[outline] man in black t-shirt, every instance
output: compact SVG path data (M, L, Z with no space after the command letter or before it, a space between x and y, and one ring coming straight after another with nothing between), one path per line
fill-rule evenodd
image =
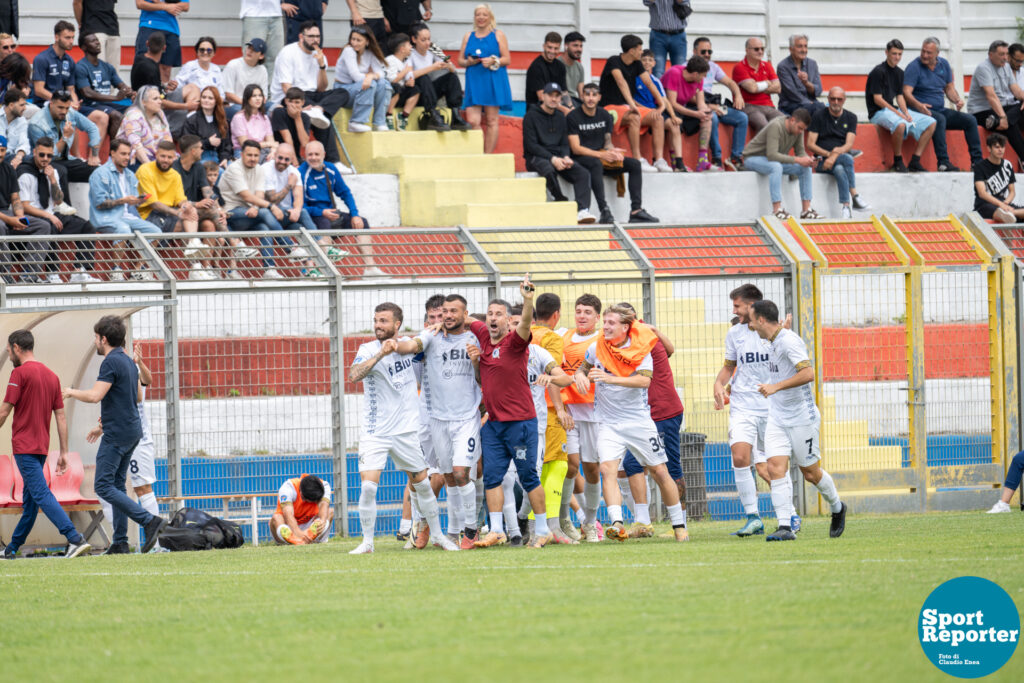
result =
M305 93L300 88L292 87L287 90L284 99L284 106L275 108L271 113L270 119L276 142L290 144L296 151L296 160L300 157L304 158L304 148L312 136L312 125L310 117L303 110L305 103Z
M599 222L603 224L613 223L614 217L605 198L604 175L620 178L623 173L627 174L631 206L629 223L660 222L642 208L642 173L639 161L625 155L625 150L613 146L611 138L613 127L612 117L606 110L598 106L601 97L598 85L589 83L583 86L583 99L580 107L572 111L567 117L568 137L573 161L589 171L591 178L591 188L600 210Z
M79 26L79 36L95 34L100 42L100 50L99 59L112 65L118 70L121 64L120 55L121 46L118 17L115 7L117 0L73 0L73 10L75 18Z
M990 132L986 140L989 156L973 165L975 196L974 210L987 219L992 219L1004 224L1024 222L1024 208L1015 203L1015 176L1012 165L1004 159L1007 138L1000 133Z
M26 216L20 198L16 171L5 159L7 148L7 139L0 135L0 237L8 236L45 235L51 234L51 226L45 220ZM22 280L26 282L36 282L42 272L43 256L40 250L35 249L21 254L9 253L8 243L0 239L0 276L9 284L14 282L13 269L14 263L20 258L22 262Z
M816 157L816 169L818 173L825 173L833 175L837 182L842 218L852 218L851 197L853 208L860 210L865 210L870 208L859 195L856 189L853 157L850 153L856 137L857 123L856 115L844 109L846 95L843 89L837 86L830 89L828 96L828 108L818 111L811 117L806 144L807 150Z
M886 44L886 60L871 70L867 79L865 93L868 115L871 123L890 131L894 158L892 170L898 172L923 172L927 171L920 162L920 157L935 131L936 123L934 118L908 109L903 92L903 71L898 65L903 55L903 44L895 38ZM918 140L910 164L904 164L902 149L904 138L908 132Z
M619 40L622 53L608 58L602 71L599 84L602 106L616 117L614 131L618 131L626 127L632 157L641 161L641 167L646 172L658 171L641 155L640 142L641 129L646 128L651 132L653 157L658 160L662 157L664 150L665 122L660 111L638 105L635 100L638 78L642 79L643 83L656 99L660 98L659 91L642 65L643 40L636 35L628 34ZM665 169L671 171L666 162Z
M562 93L567 91L566 79L567 75L565 64L557 58L559 54L562 40L560 33L552 31L545 36L542 53L534 59L527 70L526 77L525 100L528 106L532 104L539 104L541 93L545 85L552 82L557 83L562 89ZM558 107L563 114L568 115L571 109L563 103Z

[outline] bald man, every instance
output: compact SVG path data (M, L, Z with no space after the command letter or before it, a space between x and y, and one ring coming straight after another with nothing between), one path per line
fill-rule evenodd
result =
M857 116L844 108L847 93L837 85L828 91L828 107L818 111L812 116L807 135L806 148L815 158L817 172L832 174L836 180L841 208L841 218L852 219L852 209L867 210L871 207L861 198L856 188L853 157L851 153L855 140L857 127Z

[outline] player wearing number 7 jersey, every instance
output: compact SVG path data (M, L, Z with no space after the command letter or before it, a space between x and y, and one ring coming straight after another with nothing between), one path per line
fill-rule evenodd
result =
M846 504L841 501L831 476L820 467L820 413L816 405L812 386L814 375L806 345L799 335L783 327L776 304L767 300L754 302L750 327L769 343L769 383L758 385L758 391L769 399L770 407L765 439L768 472L771 479L771 499L780 523L778 530L766 537L767 541L795 540L796 536L787 522L794 513L792 480L789 475L789 457L794 457L805 479L816 487L831 507L832 516L829 534L834 538L841 536L845 528Z
M659 487L671 521L677 541L688 541L688 535L677 488L666 467L667 457L655 424L651 418L647 395L653 373L652 349L659 339L651 329L643 325L633 325L636 319L633 310L618 306L611 306L604 310L602 331L603 335L588 348L584 361L574 376L578 391L585 395L593 382L595 386L595 414L598 425L597 451L603 482L603 492L612 526L605 529L606 536L623 542L628 533L623 527L622 500L617 481L619 463L629 449L643 467L649 468Z

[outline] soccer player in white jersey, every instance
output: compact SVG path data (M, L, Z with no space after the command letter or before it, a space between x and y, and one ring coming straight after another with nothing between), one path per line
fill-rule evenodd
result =
M779 321L779 310L772 301L763 300L753 304L750 325L761 337L769 342L769 381L758 385L758 391L771 401L765 440L769 474L771 478L771 497L779 522L779 529L767 536L766 541L795 540L796 536L787 522L794 512L792 480L789 475L789 457L794 457L806 481L814 485L831 507L832 516L829 534L832 539L841 536L845 528L847 505L841 501L831 476L820 467L820 413L815 403L813 387L814 375L806 345L800 336L783 326Z
M734 313L740 320L727 331L725 343L725 361L714 382L714 408L721 411L729 403L729 442L737 491L746 516L746 522L735 534L741 538L764 533L764 525L758 513L758 498L755 481L751 471L752 457L755 465L763 455L765 434L769 411L769 401L758 390L758 386L768 381L768 343L750 327L751 310L754 303L763 300L763 293L754 284L745 284L730 292ZM796 529L791 520L791 528Z
M414 501L429 527L429 536L435 545L445 550L457 551L458 547L441 531L437 501L427 477L427 467L421 451L418 436L419 427L417 386L412 364L412 354L398 354L398 343L409 338L395 339L403 321L402 309L394 303L387 302L378 305L374 311L374 332L376 339L360 346L349 372L349 380L353 382L363 381L364 397L358 459L361 484L359 511L364 541L349 554L373 553L376 518L376 494L381 474L389 455L398 469L406 472L414 489Z
M617 480L618 465L628 450L654 476L669 514L676 541L688 541L688 534L677 487L666 468L667 456L656 426L650 416L647 393L653 374L653 360L650 353L658 339L654 332L644 325L634 325L636 313L624 307L610 306L603 313L602 336L589 346L583 363L574 376L576 387L581 394L589 392L592 382L595 386L595 415L598 425L597 448L605 500L612 525L605 529L606 536L623 542L629 536L623 526L622 499Z

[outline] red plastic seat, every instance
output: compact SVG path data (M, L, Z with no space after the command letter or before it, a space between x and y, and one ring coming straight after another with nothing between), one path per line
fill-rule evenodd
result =
M15 486L16 469L12 457L8 455L0 455L0 508L11 507L16 507L21 504L16 502L13 495Z
M84 477L84 468L79 453L70 451L67 455L67 470L62 476L56 473L59 451L54 450L49 453L44 470L50 488L59 503L63 505L88 504L94 504L100 502L96 499L88 499L83 497L80 490Z

